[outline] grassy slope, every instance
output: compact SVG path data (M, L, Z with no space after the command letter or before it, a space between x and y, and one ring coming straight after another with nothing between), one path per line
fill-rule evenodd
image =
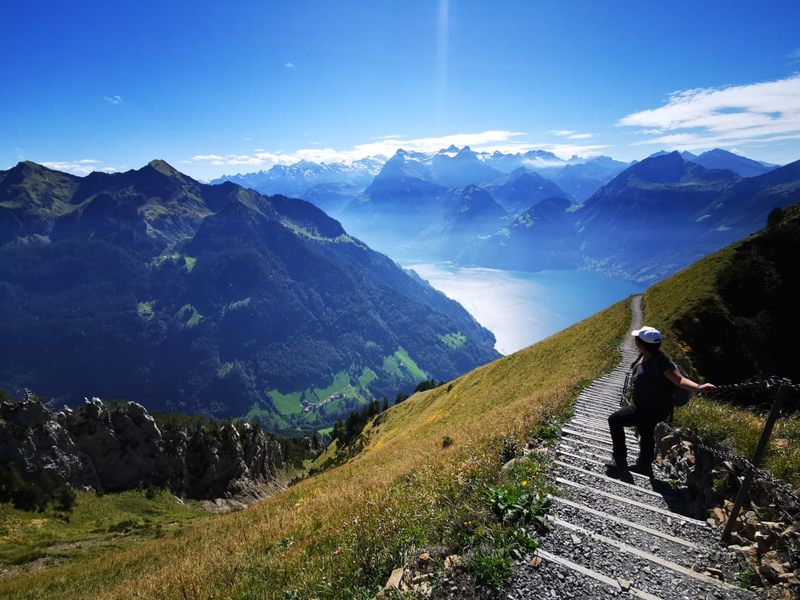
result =
M587 382L613 367L618 360L617 346L631 318L625 301L535 345L473 371L446 386L418 394L389 410L377 426L368 426L363 436L364 451L351 461L318 474L245 511L223 516L174 537L165 537L98 559L78 560L0 582L0 597L123 597L138 591L138 597L235 598L287 597L284 590L295 590L300 597L371 597L409 547L451 540L461 527L463 492L471 473L499 469L498 449L502 438L527 436L544 418L561 411ZM455 441L443 449L444 435Z
M178 502L173 495L163 491L155 492L153 498L147 498L143 490L135 490L101 496L89 492L78 492L75 505L70 513L64 513L51 507L42 513L17 510L7 503L0 504L0 571L12 565L38 560L45 564L87 555L100 555L146 539L173 534L190 523L210 519L210 514L195 501Z
M682 318L695 312L707 303L722 304L715 288L718 273L733 260L740 242L708 256L670 278L651 287L645 293L643 303L646 324L662 330L666 335L663 348L691 374L702 380L702 376L694 369L689 356L691 349L677 336L673 325ZM746 456L753 456L765 421L766 416L716 400L711 397L694 397L687 406L676 411L676 423L696 429L707 440L729 447ZM780 419L773 432L763 466L800 488L800 416Z

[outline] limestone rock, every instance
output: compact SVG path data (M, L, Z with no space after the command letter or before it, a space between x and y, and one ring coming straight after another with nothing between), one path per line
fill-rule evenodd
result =
M248 424L227 424L209 432L203 427L191 432L174 428L162 432L144 406L134 402L108 405L98 398L91 398L75 409L56 413L36 399L0 403L0 464L15 465L23 475L47 470L76 487L116 491L151 485L166 486L176 493L199 498L230 497L250 490L255 483L266 483L275 479L283 461L281 445L277 440Z

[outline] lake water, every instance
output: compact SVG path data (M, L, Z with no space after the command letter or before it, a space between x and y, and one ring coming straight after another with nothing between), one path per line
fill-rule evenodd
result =
M462 268L446 263L399 261L403 267L412 269L433 286L461 304L474 316L479 323L494 333L497 340L496 349L503 354L509 354L545 338L643 289L626 280L612 278L599 273L580 270L556 270L531 273L481 268Z

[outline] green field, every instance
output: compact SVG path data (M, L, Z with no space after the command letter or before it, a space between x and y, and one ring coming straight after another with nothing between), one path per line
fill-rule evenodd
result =
M157 267L163 265L167 260L173 263L177 263L183 259L183 267L187 272L191 272L195 267L197 260L196 258L187 255L183 255L177 252L172 253L159 256L152 260L152 264Z
M84 558L122 549L145 540L176 535L188 524L209 518L210 514L202 509L197 501L186 500L181 502L168 492L156 491L149 500L142 489L99 496L92 492L79 491L72 512L64 512L49 508L42 513L17 510L7 503L0 504L0 568L37 561L42 564L54 564L67 561L76 556Z
M228 312L247 307L251 301L251 297L246 297L244 299L230 303L225 307L224 312Z
M191 304L186 304L179 309L177 313L177 318L184 321L184 326L191 328L197 326L202 321L203 317Z
M466 343L467 339L466 335L460 332L455 332L444 335L439 336L442 342L446 344L450 348L455 350L461 347Z
M393 354L384 359L383 370L399 379L404 379L409 378L415 381L424 381L428 376L416 363L402 347Z
M218 372L218 377L221 379L226 377L234 368L234 362L227 362L222 364Z
M298 414L303 412L303 408L301 402L302 392L292 392L285 394L276 389L268 392L271 399L275 407L281 414L286 415Z
M153 304L152 300L147 302L139 302L137 306L137 313L142 319L146 321L150 321L154 317Z
M366 389L369 385L369 384L378 379L378 375L371 369L367 367L363 370L362 374L358 377L358 381L359 385L362 389Z

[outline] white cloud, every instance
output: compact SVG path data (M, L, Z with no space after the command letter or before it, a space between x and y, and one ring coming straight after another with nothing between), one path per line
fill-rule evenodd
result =
M462 133L436 137L408 138L398 135L382 136L346 150L339 150L328 147L309 147L296 150L292 152L270 151L261 148L254 150L252 154L197 154L190 159L194 162L220 166L238 166L242 165L265 169L277 164L292 164L302 160L324 163L340 162L349 163L369 156L393 156L399 148L408 151L430 153L454 145L458 147L468 146L478 152L490 152L519 153L537 149L547 150L563 158L568 158L574 155L589 156L599 153L607 145L598 145L530 143L519 138L526 135L522 132L503 130L490 130L476 133ZM576 141L592 134L578 134Z
M789 53L788 56L791 62L795 63L799 63L800 61L800 48L798 48Z
M291 62L286 62L284 65L285 68L289 69L293 69L295 68L295 64Z
M110 103L115 105L122 104L123 102L122 97L118 95L113 95L115 96L103 96L104 99Z
M780 80L737 86L693 89L672 93L664 106L630 114L619 120L616 125L643 128L645 135L655 136L636 144L656 144L682 150L743 145L759 142L800 139L800 73Z
M99 171L110 173L119 171L114 167L107 166L105 167L100 167L101 161L90 159L83 159L75 161L50 161L40 163L44 166L50 169L66 172L81 176L85 176L92 172Z
M573 130L559 129L561 130L552 130L548 131L549 134L558 137L562 137L567 139L576 140L580 140L592 138L594 134L588 133L580 133Z

